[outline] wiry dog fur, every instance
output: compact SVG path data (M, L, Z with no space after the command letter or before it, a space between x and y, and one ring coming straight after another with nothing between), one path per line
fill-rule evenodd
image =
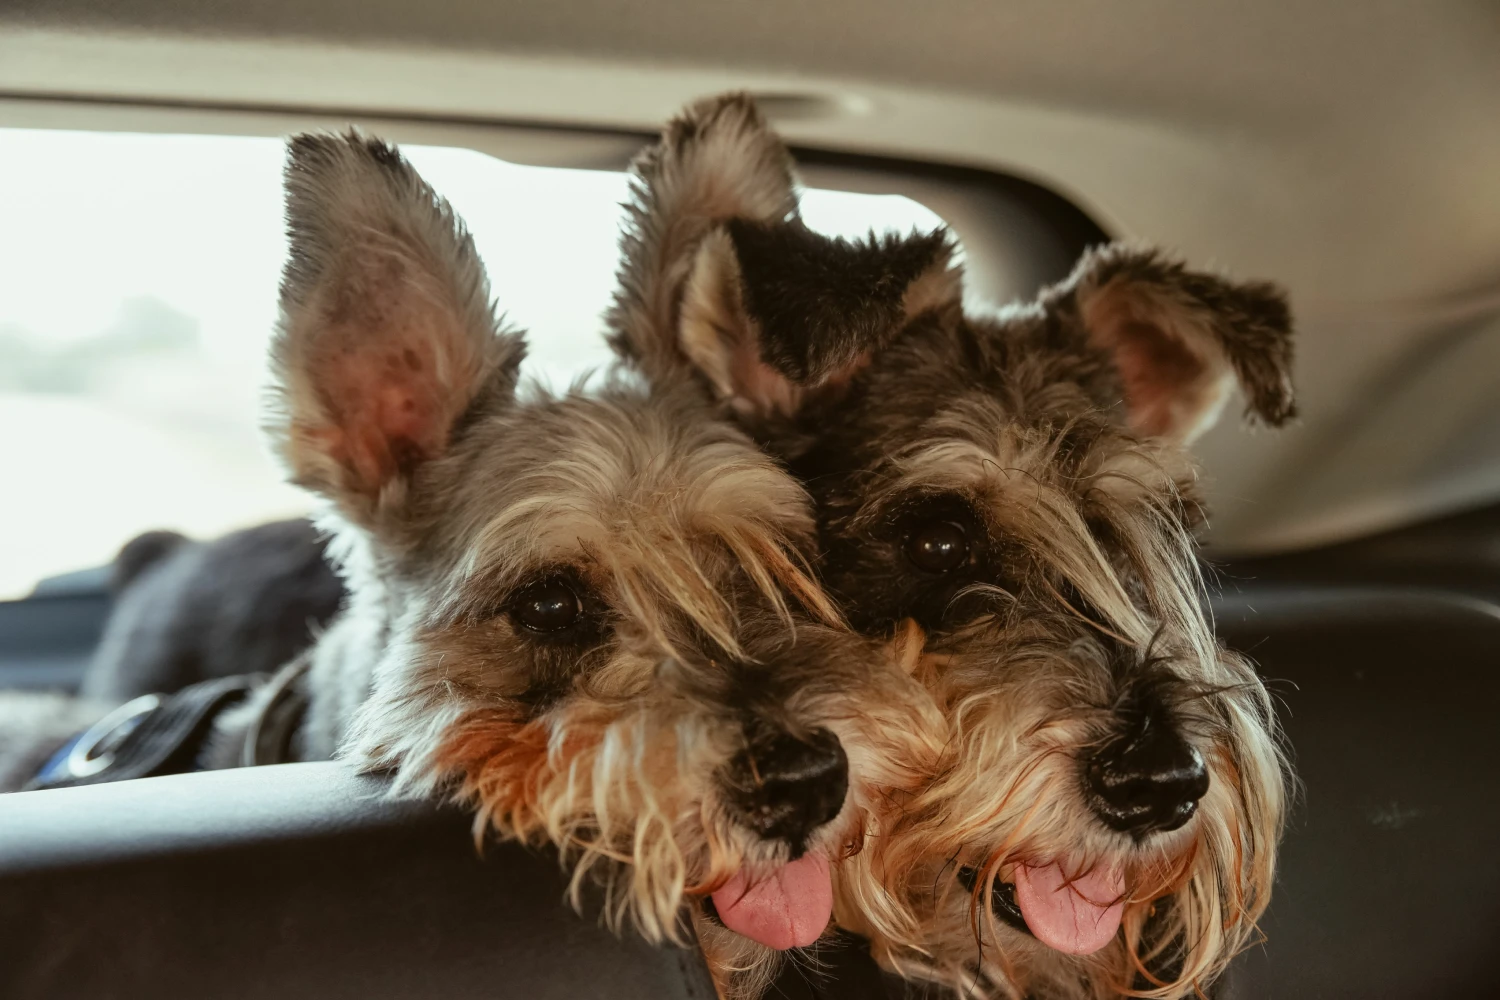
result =
M805 491L732 425L714 417L687 368L556 395L516 386L523 339L497 322L479 259L460 222L391 146L353 134L293 139L287 172L291 257L283 282L281 327L273 349L275 393L268 429L295 479L328 501L321 520L350 593L348 605L316 645L304 687L310 703L294 749L303 760L341 754L366 767L395 770L397 793L455 792L477 808L476 837L493 825L505 836L558 846L574 867L574 895L593 874L608 888L608 914L656 940L681 938L680 904L740 877L751 882L797 856L819 854L837 866L861 850L891 797L915 794L943 746L941 714L914 678L920 640L872 641L854 635L803 569L815 526ZM276 542L273 592L298 565L323 553L313 534L273 524L207 547L155 532L121 552L117 584L170 621L194 617L197 597L181 584L208 573L246 597L243 573L229 573L246 541ZM33 695L13 703L28 723L4 754L11 788L25 782L59 743L103 714L105 703ZM758 995L777 968L777 953L726 929L694 906L693 924L725 996ZM220 720L202 763L236 767L244 735L270 689ZM142 671L98 668L115 701ZM562 628L530 629L526 618L561 608L574 614Z
M524 340L498 323L481 263L462 225L392 146L354 134L292 139L286 176L291 247L273 356L275 394L268 429L295 480L328 501L321 519L350 590L348 605L315 647L307 685L311 700L298 748L307 759L340 753L363 767L395 770L398 793L426 794L451 789L478 808L477 829L559 847L574 866L576 888L594 874L608 887L608 912L654 940L679 938L679 906L744 872L753 880L806 853L836 861L860 848L887 795L914 790L941 746L941 717L893 645L853 635L803 568L815 526L806 492L730 423L712 418L695 386L617 378L560 395L516 385ZM725 993L755 992L774 968L772 957L705 923ZM225 722L223 747L256 705Z
M871 938L878 959L906 975L946 983L962 994L1013 997L1187 996L1208 985L1251 936L1270 892L1288 779L1270 699L1250 664L1219 646L1206 614L1193 534L1203 519L1187 443L1213 421L1237 382L1253 416L1275 426L1292 416L1289 312L1278 290L1191 271L1153 251L1114 245L1086 254L1071 277L1033 301L989 316L964 312L952 245L943 232L849 242L815 235L800 220L790 157L745 97L733 95L692 105L640 160L618 305L611 316L615 347L655 376L687 370L807 485L816 502L825 581L858 628L878 637L914 619L929 636L922 674L954 733L929 789L886 822L892 830L843 872L838 920ZM1015 879L1049 871L1070 882L1116 883L1119 898L1091 900L1096 913L1124 911L1119 930L1091 954L1069 954L1034 939L1014 904Z

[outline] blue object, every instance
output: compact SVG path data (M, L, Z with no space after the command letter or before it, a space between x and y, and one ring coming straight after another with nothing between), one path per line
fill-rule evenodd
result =
M73 749L87 733L86 730L70 738L47 762L37 773L33 781L36 784L48 783L62 777L66 771L69 757Z

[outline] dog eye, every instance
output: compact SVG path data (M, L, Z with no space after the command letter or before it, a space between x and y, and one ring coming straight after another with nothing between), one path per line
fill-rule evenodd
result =
M917 569L934 574L946 574L964 565L969 555L969 542L964 528L955 522L947 520L935 520L923 524L908 536L905 546L906 557Z
M513 600L510 611L513 619L526 630L538 633L553 633L566 630L577 624L582 614L582 603L572 587L562 580L547 580L531 584L520 591Z

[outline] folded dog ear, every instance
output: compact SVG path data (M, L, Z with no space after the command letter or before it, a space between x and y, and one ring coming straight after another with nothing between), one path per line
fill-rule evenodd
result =
M912 318L931 309L959 303L959 273L950 265L953 247L945 232L877 237L855 242L821 236L799 221L763 224L735 220L705 237L696 254L682 298L678 330L679 347L721 398L749 417L795 414L808 394L838 388L860 370Z
M809 390L840 384L914 312L959 299L958 273L950 267L952 247L943 234L849 242L817 236L800 221L791 155L745 94L728 94L689 106L635 162L633 196L622 244L623 257L616 300L610 318L612 346L657 385L688 379L705 378L717 396L749 416L793 412Z
M1118 373L1130 424L1138 432L1187 444L1214 424L1237 380L1247 399L1247 414L1271 426L1280 426L1296 414L1291 378L1292 320L1284 292L1264 282L1235 283L1208 273L1192 271L1154 251L1113 245L1089 251L1058 292L1073 299L1089 343L1109 354Z
M518 335L500 332L491 301L489 283L470 237L452 211L390 144L352 132L343 135L303 134L290 140L285 176L290 252L282 280L280 324L272 349L273 405L267 427L296 481L335 500L356 519L374 512L390 488L404 481L419 464L444 454L457 421L483 396L511 397L525 346Z

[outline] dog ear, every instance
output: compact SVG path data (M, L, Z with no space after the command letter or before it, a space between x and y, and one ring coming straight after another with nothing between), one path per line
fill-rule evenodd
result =
M821 236L798 221L765 224L734 220L705 237L697 252L682 297L677 335L679 347L718 395L746 417L794 414L810 394L839 388L916 315L960 301L959 274L951 265L953 247L945 232L876 237L854 242Z
M691 364L679 345L678 322L682 293L704 238L732 218L769 224L795 217L798 206L791 155L747 94L731 93L693 103L668 124L658 140L643 150L631 166L631 195L621 239L622 256L614 304L608 318L610 346L658 385L691 376Z
M1073 299L1089 344L1109 355L1119 376L1130 425L1139 432L1187 444L1214 424L1237 380L1247 400L1247 415L1277 427L1296 415L1292 382L1292 320L1284 292L1264 282L1235 283L1211 274L1189 270L1151 250L1112 245L1088 252L1059 291Z
M362 520L395 497L416 467L445 453L457 423L482 396L512 397L525 346L518 335L500 332L483 267L463 224L392 145L352 132L343 135L303 134L290 140L284 178L290 251L281 286L279 330L272 346L273 396L268 429L296 481L334 500L351 516Z
M717 396L748 416L792 412L810 390L841 384L912 314L960 295L949 239L940 234L850 242L817 236L800 221L791 155L745 94L728 94L692 105L636 160L616 300L609 318L611 346L657 385L705 378Z

